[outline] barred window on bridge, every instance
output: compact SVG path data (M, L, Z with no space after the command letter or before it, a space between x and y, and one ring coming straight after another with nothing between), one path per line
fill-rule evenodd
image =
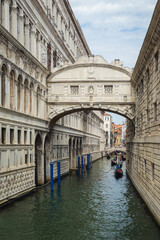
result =
M75 95L79 94L79 86L70 86L72 96L73 95Z
M106 85L104 86L105 94L112 94L113 92L113 85Z

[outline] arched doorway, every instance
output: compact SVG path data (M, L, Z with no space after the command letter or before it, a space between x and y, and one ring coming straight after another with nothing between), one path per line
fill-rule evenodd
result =
M46 136L44 144L44 183L48 182L49 180L50 182L50 143L49 138L50 137Z
M43 184L43 180L42 167L42 140L40 135L39 133L36 137L35 144L35 184L37 185L39 185Z

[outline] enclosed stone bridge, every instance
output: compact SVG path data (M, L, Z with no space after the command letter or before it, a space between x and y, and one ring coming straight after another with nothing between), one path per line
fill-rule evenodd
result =
M134 122L135 104L135 92L133 84L131 82L131 76L132 70L126 67L123 67L123 65L119 60L115 60L113 63L109 64L100 56L94 56L90 57L86 56L80 58L76 63L71 65L67 64L60 68L56 68L49 77L47 82L48 88L48 101L49 105L48 110L50 125L54 124L57 120L65 115L78 111L93 110L107 111L116 113L121 115L129 119Z
M124 153L126 153L126 147L124 146L122 147L115 147L108 149L106 147L106 152L109 154L111 154L117 151Z

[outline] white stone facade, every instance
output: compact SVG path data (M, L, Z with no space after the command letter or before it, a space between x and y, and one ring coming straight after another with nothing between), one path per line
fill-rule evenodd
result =
M66 116L58 121L56 125L52 125L52 129L49 128L48 107L48 94L47 79L52 69L58 66L62 66L65 62L74 63L79 56L86 55L90 55L90 51L79 25L74 16L68 1L48 1L48 6L46 1L38 0L40 1L0 0L0 17L1 21L0 28L0 187L0 203L5 202L15 195L25 192L34 188L36 184L42 184L50 179L50 174L49 165L50 161L55 161L55 178L56 176L56 159L61 160L61 174L68 173L70 169L75 168L77 154L84 154L91 152L94 160L101 157L101 152L104 148L101 136L103 136L103 117L93 112L77 113Z
M136 96L135 111L135 130L128 121L127 126L127 171L133 183L142 197L157 221L160 225L160 1L158 1L146 36L131 79L135 86L137 94Z

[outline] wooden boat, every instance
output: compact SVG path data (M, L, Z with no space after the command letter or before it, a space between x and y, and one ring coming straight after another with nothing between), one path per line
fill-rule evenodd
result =
M122 177L123 176L123 172L121 168L119 168L115 170L115 178L117 179Z
M122 156L122 160L125 161L126 159L126 158L123 154Z
M107 159L110 159L111 157L108 153L107 155Z

